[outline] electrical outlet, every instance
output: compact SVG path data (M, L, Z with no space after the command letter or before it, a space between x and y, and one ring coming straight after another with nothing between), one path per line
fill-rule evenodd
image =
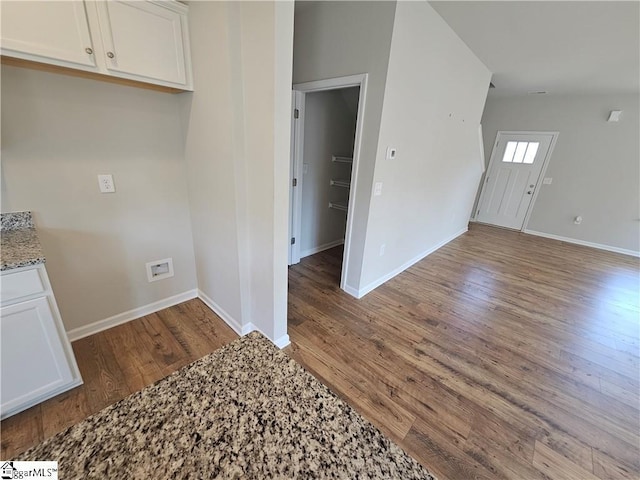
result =
M151 282L171 277L174 275L174 271L173 267L172 258L165 259L154 261L146 263L146 269L148 281Z
M98 181L101 194L102 193L115 193L115 187L112 175L110 174L103 174L98 176Z
M374 196L378 196L382 195L382 186L383 186L382 182L376 182L374 186Z

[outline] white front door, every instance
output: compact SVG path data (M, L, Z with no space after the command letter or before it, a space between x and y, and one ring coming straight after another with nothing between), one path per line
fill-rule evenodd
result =
M507 133L499 132L497 140L492 154L488 171L486 175L476 214L476 221L514 229L522 229L524 221L539 183L542 169L548 155L555 133Z

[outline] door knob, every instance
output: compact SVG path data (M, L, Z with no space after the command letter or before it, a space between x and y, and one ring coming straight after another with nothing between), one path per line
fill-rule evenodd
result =
M113 59L115 56L113 52L107 52L107 56L111 59Z
M530 195L534 192L530 190L531 191L529 191L526 193Z

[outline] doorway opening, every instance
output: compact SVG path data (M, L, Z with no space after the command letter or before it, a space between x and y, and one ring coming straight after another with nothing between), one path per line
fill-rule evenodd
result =
M298 264L302 258L317 254L321 261L340 265L340 287L344 289L349 262L350 242L354 211L367 75L365 74L294 85L292 103L291 185L290 196L290 222L291 244L289 252L289 265Z
M539 187L544 182L543 178L558 136L558 132L508 132L500 131L497 135L487 172L484 179L475 217L476 221L510 229L525 230L539 191Z

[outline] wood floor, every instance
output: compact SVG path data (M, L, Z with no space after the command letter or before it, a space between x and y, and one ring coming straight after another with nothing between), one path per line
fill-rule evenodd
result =
M640 479L639 348L639 259L475 224L468 232L358 301L338 289L341 259L340 248L305 258L289 272L289 334L292 341L291 355L441 479L501 478L522 479Z
M640 332L638 259L479 225L472 225L470 231L358 301L338 289L341 259L340 248L308 257L289 270L289 333L293 344L286 351L441 479L501 478L524 479L640 479L639 442ZM78 341L72 344L86 384L2 422L2 459L7 459L110 404L237 338L234 332L197 299Z

